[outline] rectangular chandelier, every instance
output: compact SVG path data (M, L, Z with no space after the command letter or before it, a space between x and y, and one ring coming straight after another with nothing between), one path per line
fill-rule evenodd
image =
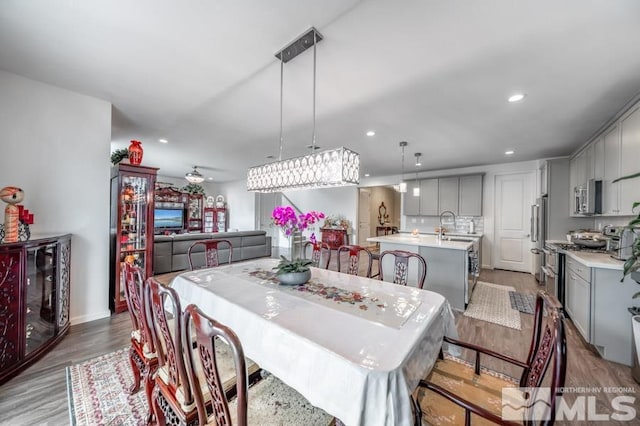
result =
M305 156L278 161L250 168L247 174L247 187L248 191L268 193L294 189L303 189L324 188L359 184L359 154L347 148L341 147L334 149L313 153Z

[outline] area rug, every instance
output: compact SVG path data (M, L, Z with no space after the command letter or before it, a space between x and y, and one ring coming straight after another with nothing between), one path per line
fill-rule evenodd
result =
M513 291L510 291L509 294L511 306L512 308L517 310L520 312L528 314L534 314L535 308L536 296L532 294L526 294Z
M521 329L521 323L519 311L511 307L509 292L516 289L512 287L499 285L478 281L473 292L471 300L463 316L465 316L497 324L503 326L519 330Z
M146 397L143 389L130 396L126 390L133 384L133 375L129 361L127 348L67 367L66 371L70 418L71 425L144 425L147 408Z

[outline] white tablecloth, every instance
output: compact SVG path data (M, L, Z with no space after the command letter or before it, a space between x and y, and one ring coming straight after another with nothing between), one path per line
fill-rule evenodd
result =
M347 425L412 425L410 396L421 378L427 374L435 363L444 336L457 337L453 315L448 303L441 295L432 292L316 268L312 269L313 280L365 295L386 293L387 299L395 297L400 305L405 301L419 305L400 328L387 326L351 313L349 309L365 309L356 304L333 309L326 306L326 301L295 295L292 290L258 280L248 274L258 268L270 269L279 262L274 259L261 259L210 269L186 272L175 278L171 286L179 293L183 307L194 302L205 312L230 327L238 334L247 356L305 396L312 404L339 418ZM393 304L389 305L386 314L394 316Z

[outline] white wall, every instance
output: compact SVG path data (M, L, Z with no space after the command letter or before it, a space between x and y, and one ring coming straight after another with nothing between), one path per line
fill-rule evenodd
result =
M247 192L246 179L237 181L219 184L218 189L220 194L224 197L227 203L228 225L228 230L235 230L244 231L256 229L256 194L252 192Z
M34 214L34 223L31 227L32 234L72 233L71 290L71 323L78 323L109 316L108 302L109 270L109 202L111 111L110 103L0 71L0 128L2 132L2 154L0 162L0 187L11 185L21 187L26 193L22 204Z

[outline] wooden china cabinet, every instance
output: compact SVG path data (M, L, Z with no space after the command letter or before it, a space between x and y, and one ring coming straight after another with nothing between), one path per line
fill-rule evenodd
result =
M186 228L187 232L203 232L203 195L197 194L189 194L188 197L187 211Z
M111 234L110 251L110 292L109 301L111 311L117 313L127 310L124 294L124 284L122 274L126 262L139 266L145 274L145 278L152 275L153 266L154 206L154 192L156 176L158 168L125 164L118 164L112 168L111 179L111 223L110 230Z
M35 238L25 242L0 244L0 385L16 375L47 352L60 341L69 328L70 300L70 279L71 235L67 235Z

